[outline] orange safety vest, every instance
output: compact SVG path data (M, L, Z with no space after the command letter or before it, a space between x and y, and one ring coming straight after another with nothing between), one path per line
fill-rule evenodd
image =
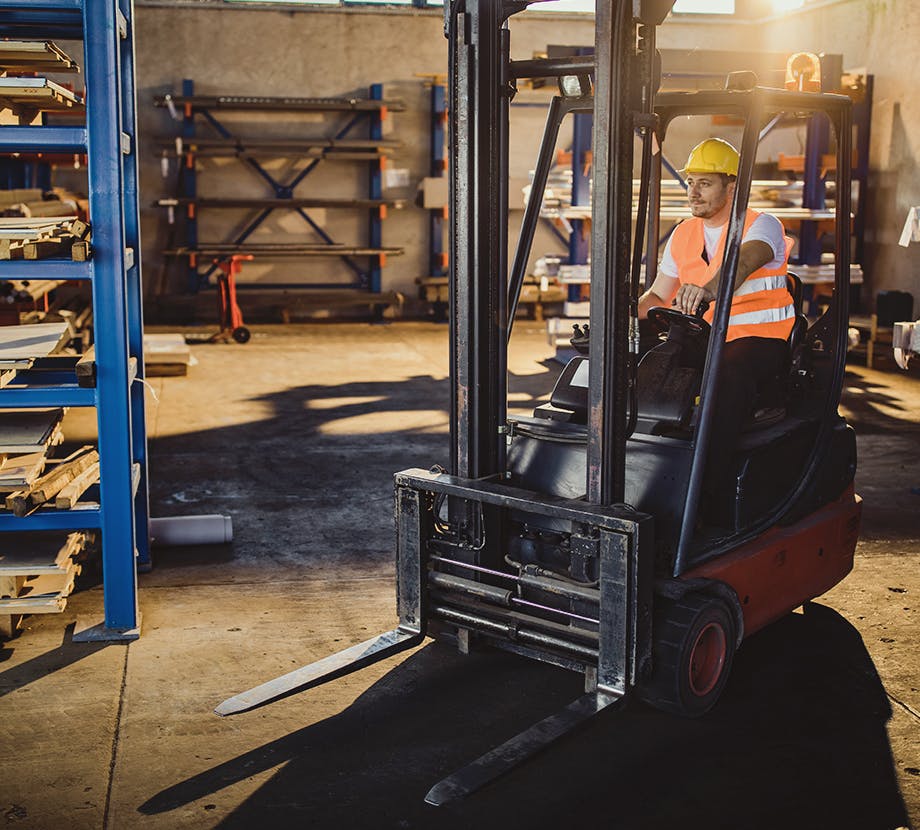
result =
M761 337L787 339L792 329L795 317L795 310L786 280L788 256L793 242L786 236L786 250L783 264L777 268L763 267L755 271L735 290L732 302L726 341L747 337ZM704 248L704 221L700 218L694 217L679 224L672 234L670 250L676 264L680 283L703 286L711 281L721 266L726 243L728 223L723 227L715 254L707 265L702 255ZM748 209L743 228L745 235L761 213ZM714 304L703 316L711 324L715 309Z

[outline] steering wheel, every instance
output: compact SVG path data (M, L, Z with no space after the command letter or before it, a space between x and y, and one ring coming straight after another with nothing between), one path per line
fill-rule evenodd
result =
M711 329L710 325L701 317L709 304L700 304L700 316L685 314L673 308L657 307L650 308L647 313L647 318L660 332L667 332L672 325L685 330L692 335L708 335Z

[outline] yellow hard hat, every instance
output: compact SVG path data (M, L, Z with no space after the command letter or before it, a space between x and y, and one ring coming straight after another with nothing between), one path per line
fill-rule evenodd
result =
M739 163L739 153L729 142L718 138L711 138L703 141L694 147L690 153L685 167L680 173L721 173L733 176L737 175Z

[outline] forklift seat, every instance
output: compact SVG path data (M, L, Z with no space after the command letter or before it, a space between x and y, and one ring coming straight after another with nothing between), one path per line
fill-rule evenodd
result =
M774 424L786 417L786 407L788 402L791 373L798 369L808 327L808 321L803 312L803 285L801 280L795 273L787 272L787 287L792 298L795 311L793 326L787 339L788 347L788 357L783 367L760 394L755 404L754 414L744 428L745 433Z
M681 330L648 351L638 365L637 430L650 435L689 428L702 376L704 352L692 337ZM789 355L784 367L757 399L753 415L745 425L744 432L765 428L785 418L790 371L797 367L808 326L807 319L802 312L803 288L800 278L791 272L787 276L788 290L793 300L796 316L788 339ZM566 365L555 384L549 403L537 406L533 417L579 424L587 423L588 399L588 356L577 356Z

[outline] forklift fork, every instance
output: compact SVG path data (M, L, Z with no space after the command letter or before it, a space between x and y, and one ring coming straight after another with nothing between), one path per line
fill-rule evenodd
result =
M334 654L225 700L214 711L223 716L235 714L259 707L328 681L338 678L421 644L426 635L425 593L423 579L428 564L422 554L424 532L430 523L430 515L421 501L421 493L407 488L398 488L396 494L397 550L397 605L399 624L397 628Z
M525 503L524 495L514 488L475 482L439 473L409 469L396 475L397 571L397 608L400 622L396 628L227 699L216 707L215 713L226 716L248 711L341 677L421 644L429 634L429 623L434 621L458 631L458 643L464 651L469 631L477 632L488 642L515 652L528 641L526 616L514 624L498 622L478 610L464 609L462 597L440 596L450 582L437 579L438 558L427 555L434 532L433 501L442 495L463 499L473 504L514 509ZM596 657L593 662L581 652L587 691L560 711L545 718L436 784L426 795L426 802L438 806L472 793L587 722L592 716L621 702L635 678L646 651L648 600L638 594L640 584L649 581L639 573L640 563L648 559L646 546L639 550L641 514L625 520L613 508L593 513L583 502L539 499L526 501L539 515L555 515L566 520L593 521L599 530L599 614ZM438 603L429 602L430 584L440 588ZM532 653L540 652L538 636L529 640ZM480 585L488 596L490 586L461 579L456 583ZM558 636L552 639L551 651L565 643ZM544 656L546 662L558 662L558 658Z

